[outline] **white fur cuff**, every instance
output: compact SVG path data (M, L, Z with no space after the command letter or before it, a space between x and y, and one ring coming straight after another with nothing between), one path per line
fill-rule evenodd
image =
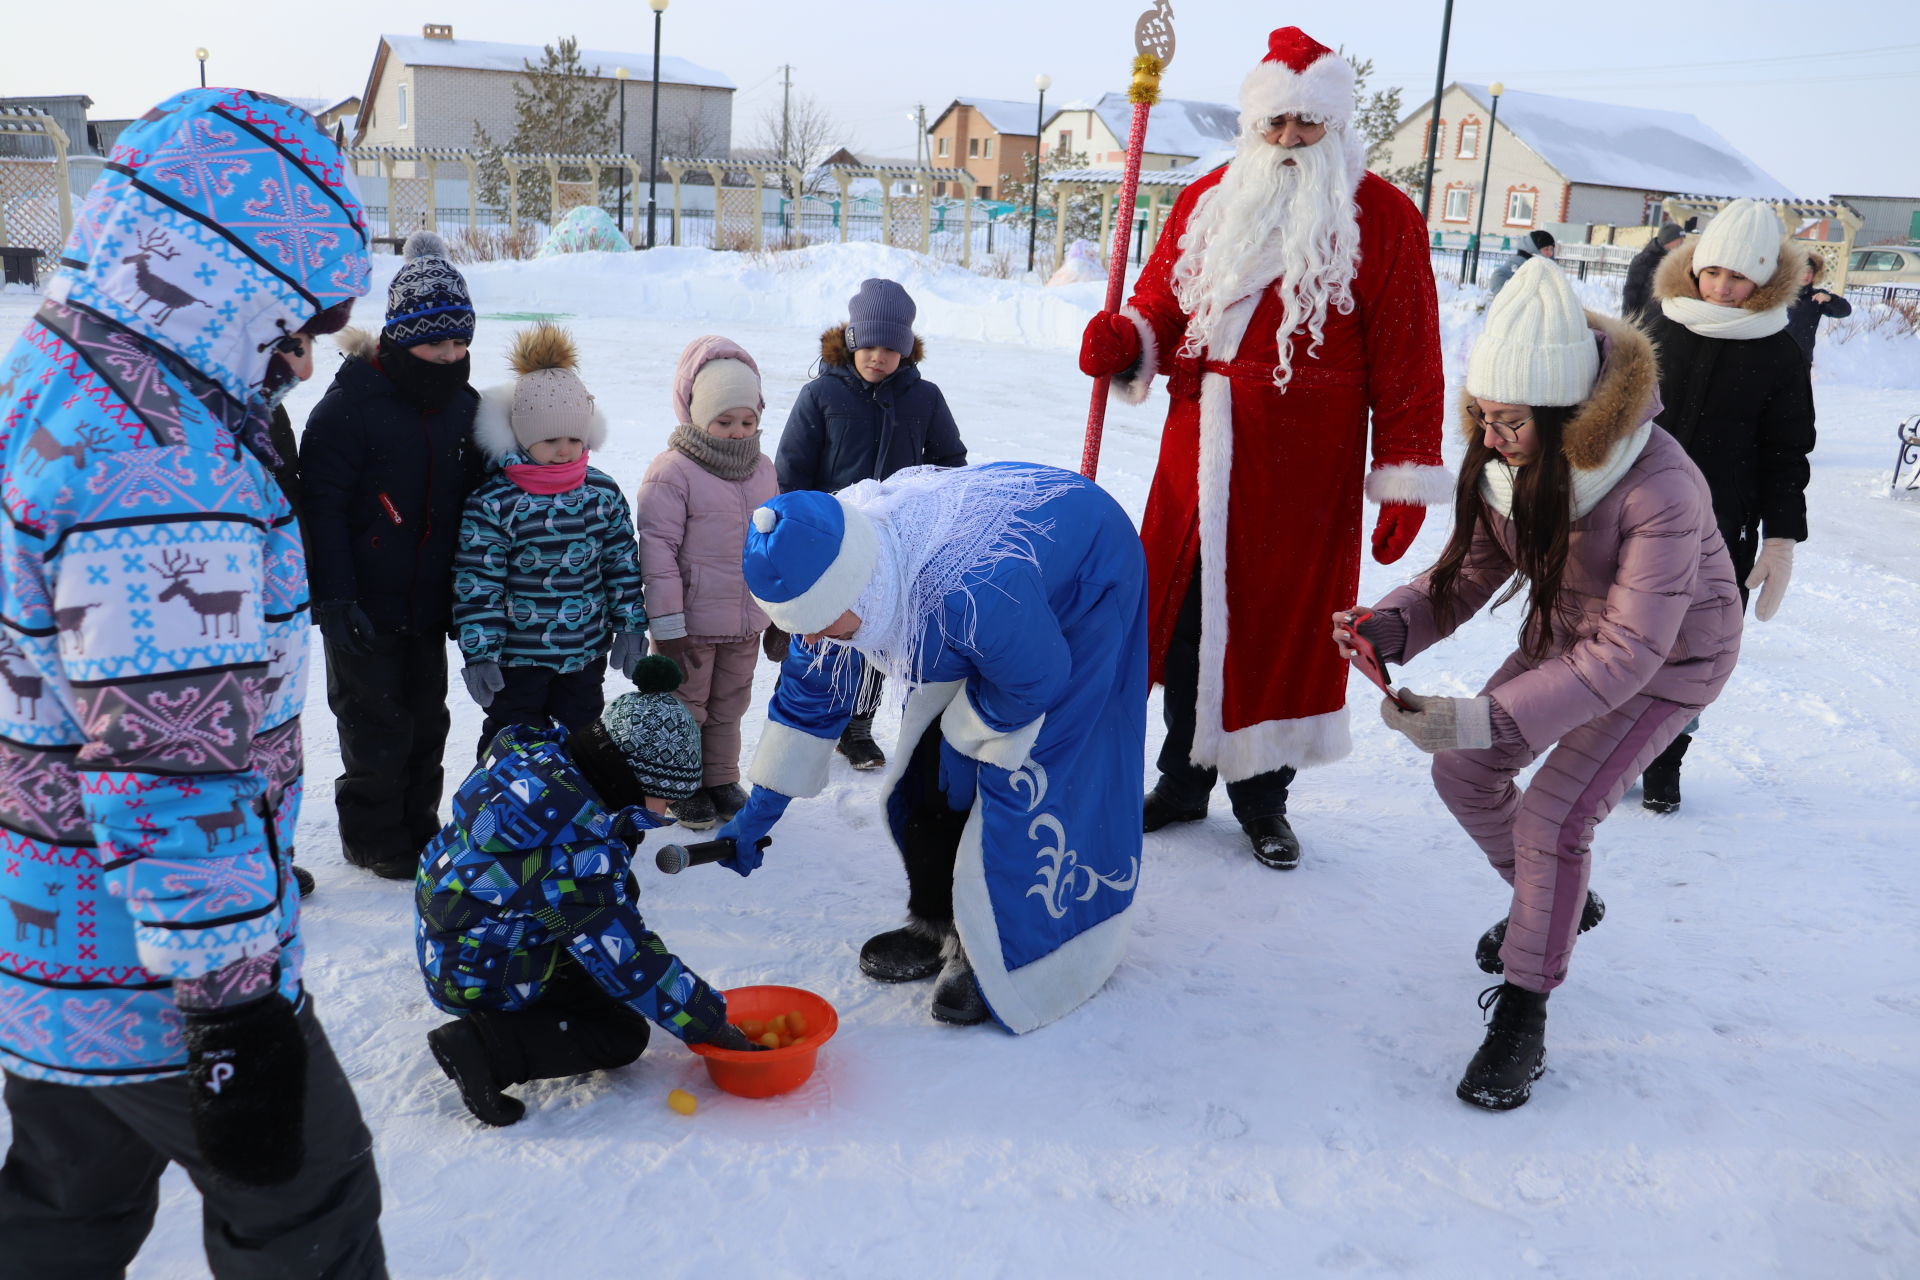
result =
M747 775L751 782L795 799L815 796L826 788L836 739L817 737L776 721L767 720Z
M1150 391L1151 383L1158 371L1157 344L1152 327L1138 311L1129 306L1120 313L1134 323L1139 336L1141 355L1139 362L1130 373L1115 376L1111 383L1112 392L1124 403L1135 405L1144 402Z
M1003 732L992 728L981 718L964 687L947 706L941 717L942 733L948 743L967 757L1011 771L1023 767L1044 723L1045 713L1015 730Z
M1366 497L1377 503L1398 503L1425 506L1451 503L1455 485L1453 475L1445 467L1414 464L1396 464L1375 468L1368 476L1365 487Z

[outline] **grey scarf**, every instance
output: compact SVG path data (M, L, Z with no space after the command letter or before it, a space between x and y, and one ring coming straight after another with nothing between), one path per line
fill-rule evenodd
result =
M678 450L717 477L730 481L741 481L752 475L760 459L762 432L757 430L750 436L738 439L722 439L689 424L682 423L677 425L668 442L670 447Z

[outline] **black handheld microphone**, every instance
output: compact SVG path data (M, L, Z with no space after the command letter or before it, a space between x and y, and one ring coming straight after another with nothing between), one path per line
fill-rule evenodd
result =
M661 848L655 859L657 868L665 874L677 874L688 867L716 862L732 857L737 849L734 838L727 837L695 843L690 845L668 844ZM772 842L770 836L763 836L756 843L755 848L766 849Z

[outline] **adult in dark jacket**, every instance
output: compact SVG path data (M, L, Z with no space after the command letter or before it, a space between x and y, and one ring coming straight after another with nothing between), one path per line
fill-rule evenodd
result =
M1850 315L1853 309L1850 302L1843 296L1818 287L1825 274L1827 265L1824 255L1812 251L1806 253L1806 267L1801 276L1801 287L1795 300L1788 310L1786 331L1800 347L1811 362L1821 319L1825 317L1840 318Z
M1788 311L1804 267L1804 247L1786 239L1776 213L1754 200L1740 200L1720 211L1699 239L1675 247L1655 274L1656 310L1645 326L1659 353L1662 411L1656 421L1685 448L1708 482L1718 525L1726 542L1744 605L1750 588L1762 591L1754 613L1761 622L1773 617L1790 581L1794 546L1808 536L1805 495L1810 476L1809 456L1815 444L1815 413L1808 362L1786 329ZM1695 725L1690 725L1643 774L1643 807L1669 813L1680 805L1679 771Z
M1652 288L1655 273L1673 245L1684 238L1684 232L1676 223L1664 222L1656 233L1631 261L1622 291L1621 317L1631 323L1641 323L1653 300Z
M348 329L339 339L346 358L306 425L301 456L311 591L325 644L329 703L337 719L343 770L334 786L345 859L389 878L412 879L421 847L438 832L443 750L449 728L445 642L450 631L453 569L463 504L480 479L480 459L470 440L479 395L467 384L474 314L455 268L409 240L416 253L390 288L387 323L379 337Z
M924 465L959 467L967 464L967 451L940 388L920 375L925 346L912 329L917 307L897 281L868 278L849 304L849 323L828 328L821 337L821 372L801 390L790 412L774 463L781 492L800 490L837 491L863 480L884 480L903 468ZM857 769L874 770L885 766L885 756L870 734L883 686L878 670L869 670L856 708L838 747ZM763 642L769 658L784 658L785 632L770 626Z
M1552 259L1556 254L1556 239L1546 230L1535 230L1522 237L1514 254L1496 270L1489 280L1490 296L1497 295L1511 277L1529 258L1540 256Z

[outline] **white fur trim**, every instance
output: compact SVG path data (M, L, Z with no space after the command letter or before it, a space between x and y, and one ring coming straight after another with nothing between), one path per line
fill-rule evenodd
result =
M596 451L603 449L609 437L609 424L606 415L596 407L591 417L584 442L589 450Z
M1454 479L1444 466L1405 463L1374 468L1368 476L1365 488L1367 498L1377 503L1397 503L1427 506L1448 504L1454 494Z
M788 601L774 602L752 597L775 625L792 635L806 635L823 631L850 609L873 576L878 557L878 540L870 520L861 510L836 496L844 516L845 532L834 560L808 590Z
M1218 734L1211 759L1202 761L1196 748L1193 761L1217 767L1223 781L1239 781L1287 765L1297 769L1327 765L1343 759L1352 751L1348 711L1344 707L1335 711L1302 718L1269 721Z
M1027 724L1011 731L999 731L988 725L973 705L970 697L963 691L949 702L941 718L941 728L945 740L957 750L970 758L1011 771L1024 767L1046 719L1044 713Z
M910 693L902 711L900 732L894 751L889 754L887 768L882 780L881 795L890 795L902 778L912 753L928 727L941 717L943 711L964 687L964 680L933 682L917 686Z
M473 439L487 462L492 463L519 448L511 427L511 413L515 387L511 384L502 384L480 390L480 403L474 420Z
M778 522L778 514L769 507L763 506L755 509L752 515L752 523L754 528L762 534L771 532Z
M1310 64L1305 72L1297 73L1281 62L1261 62L1244 79L1240 94L1240 125L1243 133L1264 120L1283 114L1306 115L1342 129L1351 121L1355 107L1355 83L1352 65L1337 55L1329 52Z
M1149 394L1152 380L1158 372L1158 357L1157 342L1152 327L1138 311L1131 307L1127 307L1120 313L1133 322L1138 333L1141 350L1140 360L1131 373L1115 376L1111 383L1112 392L1125 403L1135 405L1142 403Z
M762 731L748 775L750 782L793 798L803 798L817 795L826 788L836 739L816 737L787 725L768 719Z

